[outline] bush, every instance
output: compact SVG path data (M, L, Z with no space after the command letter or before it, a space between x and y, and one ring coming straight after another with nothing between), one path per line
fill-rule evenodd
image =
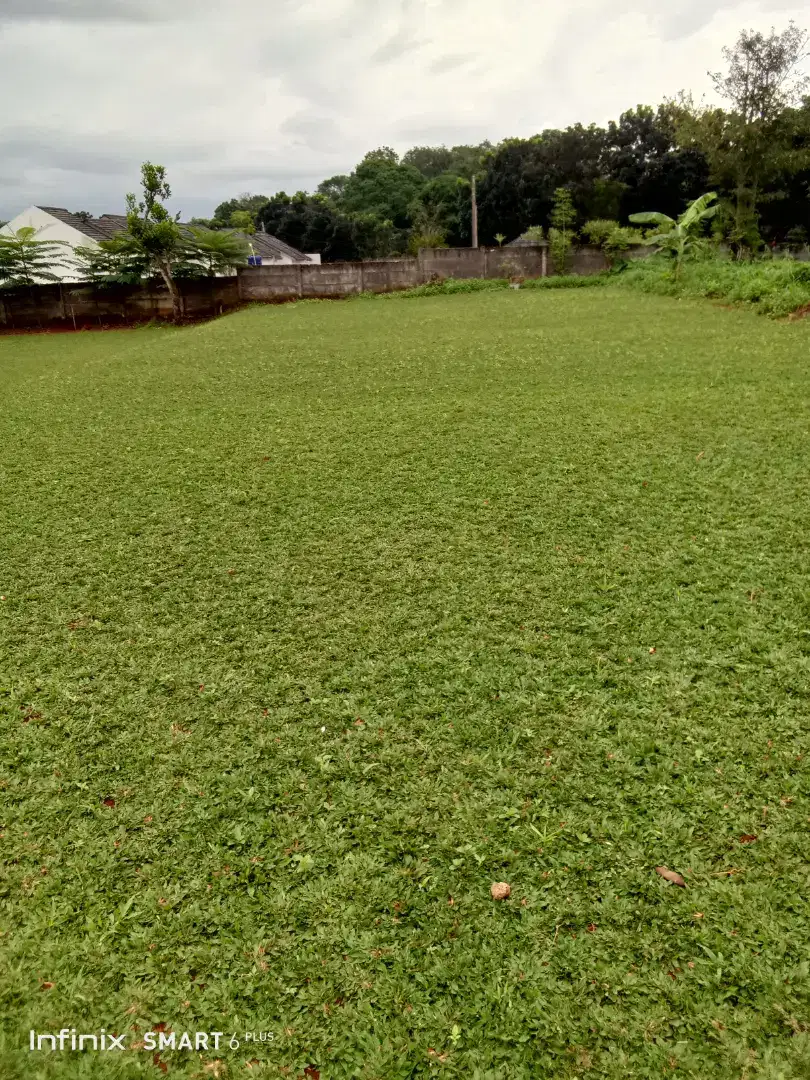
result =
M664 295L724 300L729 303L749 306L757 312L774 317L783 317L810 303L810 265L787 259L759 259L743 262L717 256L683 263L680 280L675 280L670 261L660 255L634 263L613 279L622 287Z
M445 233L440 230L414 231L409 238L407 248L409 255L416 257L421 248L446 249L448 246L445 240Z
M535 243L540 243L544 241L544 231L542 226L538 225L534 225L527 228L520 238Z
M582 227L581 231L591 245L595 246L602 247L608 238L613 232L621 227L617 221L609 219L595 219L586 222Z
M642 230L620 225L617 221L606 219L594 219L586 223L581 230L591 244L598 247L602 250L611 266L615 264L631 245L641 243L644 238Z
M602 246L605 254L610 264L614 265L619 258L626 252L631 245L642 243L644 238L641 230L625 226L618 226L607 236Z

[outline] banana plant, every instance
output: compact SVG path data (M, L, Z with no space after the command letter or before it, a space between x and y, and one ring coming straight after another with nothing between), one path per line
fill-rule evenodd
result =
M647 245L656 245L660 248L671 251L675 259L675 274L676 280L680 275L683 261L687 252L695 247L700 240L700 233L703 222L713 217L717 210L717 206L711 205L717 198L717 193L711 192L699 197L678 217L677 221L662 213L648 212L630 215L629 221L635 224L650 224L658 226L658 231L644 240Z

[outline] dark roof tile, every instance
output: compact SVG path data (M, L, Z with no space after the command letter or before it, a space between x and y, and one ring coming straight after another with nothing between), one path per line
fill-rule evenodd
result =
M85 220L63 208L41 206L38 208L80 232L87 237L96 241L108 240L125 229L127 222L126 215L112 214L105 214L97 218L91 217ZM306 255L270 234L260 232L250 236L237 231L238 235L253 245L254 253L269 261L274 261L286 257L294 262L309 263Z

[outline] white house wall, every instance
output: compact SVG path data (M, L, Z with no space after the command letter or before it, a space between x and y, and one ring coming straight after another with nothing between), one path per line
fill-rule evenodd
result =
M34 227L37 231L37 239L63 242L70 246L63 249L66 261L72 257L72 250L79 246L96 247L96 242L71 226L52 216L38 207L33 206L23 211L10 221L0 231L4 233L14 232L24 227ZM53 265L50 270L61 280L68 282L77 282L82 280L82 276L77 274L76 269L70 265L63 267Z

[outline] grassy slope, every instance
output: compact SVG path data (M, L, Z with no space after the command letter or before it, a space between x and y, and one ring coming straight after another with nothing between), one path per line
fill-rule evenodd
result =
M310 1063L326 1078L643 1077L666 1074L719 1078L808 1077L808 762L808 329L690 303L599 289L582 292L506 292L396 303L309 304L255 309L194 329L0 340L0 660L4 874L0 887L0 999L6 1032L0 1062L3 1077L161 1076L148 1053L104 1058L24 1054L28 1030L151 1028L274 1032L273 1046L221 1055L164 1054L172 1075L246 1075L243 1062L256 1057L268 1075L300 1076ZM685 874L687 889L666 885L652 870L663 863ZM510 881L513 900L494 904L489 884ZM200 1071L216 1055L228 1070Z

